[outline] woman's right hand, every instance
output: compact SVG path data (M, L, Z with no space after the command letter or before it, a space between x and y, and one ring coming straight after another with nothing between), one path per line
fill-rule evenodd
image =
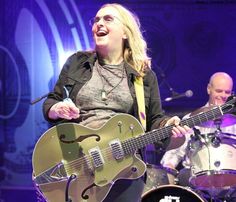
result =
M80 114L80 111L73 102L66 101L62 101L57 103L51 107L48 114L49 118L55 120L59 118L67 119L68 120L75 119L79 118Z

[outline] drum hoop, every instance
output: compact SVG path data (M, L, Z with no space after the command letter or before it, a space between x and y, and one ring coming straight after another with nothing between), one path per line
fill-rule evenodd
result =
M212 187L208 187L202 186L197 185L195 181L198 177L205 176L211 176L221 174L225 175L230 174L236 175L236 171L234 170L227 169L223 169L223 170L216 171L212 170L208 171L210 170L202 171L197 173L193 176L191 176L189 180L190 184L194 186L195 187L199 188L201 190L212 190ZM227 189L231 187L232 186L224 186L220 187L215 187L215 189Z
M236 170L230 169L223 169L219 170L204 170L193 174L195 175L191 177L190 179L193 177L193 178L196 177L204 175L208 175L208 176L212 175L223 174L235 174L236 176Z
M157 190L158 187L161 187L159 186L157 187L153 187L146 191L147 192L142 193L141 198L145 197L147 194L151 193L151 191L156 190Z
M178 170L177 170L173 168L167 167L160 165L156 165L147 163L146 166L148 168L152 168L165 170L167 173L172 175L176 177L179 173Z
M192 193L193 194L199 199L201 200L199 201L205 202L205 200L201 198L198 194L193 191L192 191L190 187L185 187L177 185L162 185L160 186L156 187L158 188L153 188L150 190L144 193L143 194L141 198L145 197L145 196L154 191L162 188L169 188L173 187L177 188L176 187L187 191Z

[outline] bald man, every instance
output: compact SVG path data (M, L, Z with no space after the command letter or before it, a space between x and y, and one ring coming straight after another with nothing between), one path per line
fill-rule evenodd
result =
M190 166L194 164L192 163L186 155L189 150L189 143L191 134L186 136L186 140L184 144L180 147L166 152L161 160L161 164L165 167L174 169L178 166L181 161L183 168L178 175L179 185L184 186L193 187L189 180L191 176L191 171ZM200 113L202 109L214 105L221 105L226 102L228 97L232 94L233 84L233 79L227 73L223 72L217 72L212 75L207 86L207 92L209 96L208 102L199 110ZM202 134L207 134L203 137L208 137L208 134L214 134L221 125L217 125L214 121L210 121L206 125L202 124L201 126L194 127ZM229 119L230 122L225 124L220 130L223 134L236 134L236 122L234 123L235 119ZM201 158L197 163L206 163L205 159L206 159L205 153L199 154L199 158ZM225 168L228 169L235 169L236 167L236 162L229 158L228 161L235 162L235 165L231 166L234 168ZM227 162L227 156L219 156L219 161L225 158ZM183 118L187 118L192 114L188 114ZM219 146L218 150L221 153L222 148ZM231 198L230 201L236 201L235 199ZM234 153L236 151L228 151ZM209 155L215 155L214 153ZM198 186L194 187L198 188ZM236 181L236 174L235 179ZM220 165L223 166L225 165ZM219 196L222 197L224 196ZM230 197L234 196L229 196Z
M207 86L207 92L209 96L209 102L208 100L209 105L220 105L224 104L229 96L231 95L233 87L233 81L231 77L226 73L222 72L217 72L211 76L210 80Z

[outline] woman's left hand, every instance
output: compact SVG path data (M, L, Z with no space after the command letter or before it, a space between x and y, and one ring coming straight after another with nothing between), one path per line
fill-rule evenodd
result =
M166 122L165 126L174 125L175 125L172 130L172 133L173 137L181 137L187 134L187 133L191 133L192 131L192 129L187 126L186 125L182 126L179 125L180 121L180 118L177 116L175 116L171 118Z

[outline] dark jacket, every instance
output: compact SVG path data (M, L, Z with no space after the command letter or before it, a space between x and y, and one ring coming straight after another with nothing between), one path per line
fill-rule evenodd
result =
M54 88L54 92L50 93L49 94L43 105L43 111L45 119L55 124L59 123L64 120L56 120L56 121L48 119L48 112L51 107L58 102L63 100L65 97L63 87L65 85L70 92L69 96L74 103L78 92L87 81L89 81L92 75L92 69L97 58L95 53L89 52L78 52L69 57L63 68L61 72L58 80ZM147 131L154 129L159 127L161 122L166 118L163 113L162 109L161 102L158 85L157 78L155 74L152 70L147 70L146 74L143 79L144 87L145 102L147 126ZM134 100L133 109L130 114L139 119L138 112L138 108L134 86L134 80L136 75L137 77L138 73L125 62L125 67L127 75L128 81L128 85L132 96Z

